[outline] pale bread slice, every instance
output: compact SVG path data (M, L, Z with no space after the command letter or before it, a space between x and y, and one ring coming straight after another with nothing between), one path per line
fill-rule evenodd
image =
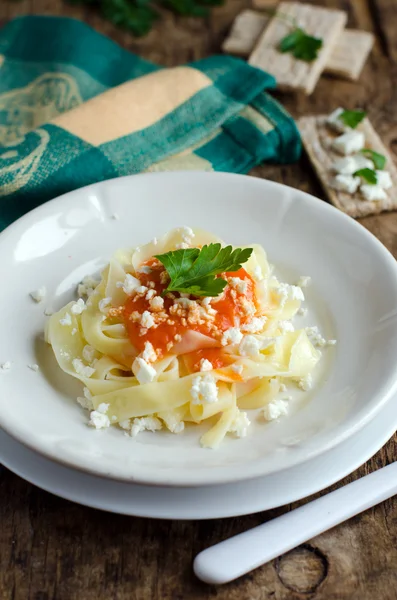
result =
M302 139L304 147L315 170L324 188L325 193L332 204L349 215L356 218L391 210L397 209L397 169L390 154L367 118L362 121L357 128L364 133L366 142L365 146L385 156L386 160L385 168L390 174L394 186L386 191L387 199L383 201L372 202L364 200L359 191L352 195L332 188L331 183L335 174L332 170L333 162L342 156L331 148L332 141L337 135L325 124L326 116L319 116L301 117L297 122Z
M274 16L265 30L262 34L249 58L249 63L270 73L275 76L280 90L301 90L308 95L312 93L321 74L324 69L332 50L346 23L347 15L344 11L334 10L296 2L281 2L278 8L278 13L285 16L289 19L293 19L309 34L322 39L323 45L318 54L318 58L311 62L295 59L291 53L281 53L278 48L282 39L292 31L292 27L287 23L285 18Z
M264 29L269 22L270 18L267 14L261 13L251 10L244 10L236 17L229 34L222 46L222 50L227 53L234 54L244 57L249 56L257 40Z
M325 68L325 72L340 76L347 79L355 81L359 78L363 67L374 44L374 35L369 32L350 29L345 29L338 39L328 60Z

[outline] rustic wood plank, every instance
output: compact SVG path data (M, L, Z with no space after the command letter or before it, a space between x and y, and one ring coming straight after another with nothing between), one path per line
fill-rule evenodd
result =
M252 65L269 72L275 76L278 88L282 90L302 91L308 95L312 93L333 49L336 42L346 24L347 16L345 12L296 2L280 2L278 12L259 39L248 61ZM321 39L323 43L316 60L309 62L295 59L291 53L281 53L278 49L280 42L291 30L291 24L287 21L296 22L308 33Z
M79 506L55 497L34 487L2 468L0 477L0 599L8 600L201 600L396 600L397 546L397 499L392 499L320 536L294 551L233 583L219 588L204 585L194 579L191 568L193 555L207 546L290 509L286 507L261 514L239 518L195 523L154 521L109 514ZM377 40L358 84L322 76L312 97L278 95L286 107L295 116L328 113L338 106L366 108L371 121L396 160L397 156L397 17L394 0L314 0L315 4L349 11L349 27L364 28L375 33ZM0 0L0 21L18 14L61 14L83 19L128 49L165 65L179 64L218 52L234 18L242 9L250 7L250 0L228 0L225 6L215 9L206 21L176 18L169 14L146 38L138 40L112 26L91 9L57 0L23 0L23 3ZM324 194L305 154L297 165L263 165L253 170L252 174L298 187L321 198ZM397 212L366 217L360 220L397 258ZM397 458L397 441L395 437L371 460L332 490Z

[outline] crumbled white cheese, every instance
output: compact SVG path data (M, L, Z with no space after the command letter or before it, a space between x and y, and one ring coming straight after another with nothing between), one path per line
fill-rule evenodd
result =
M35 372L37 372L39 369L39 365L37 364L31 364L27 365L29 369L30 369Z
M90 275L88 275L83 278L82 282L78 284L77 289L77 295L80 297L86 296L88 297L92 295L95 289L99 283L99 280L97 280Z
M239 412L236 417L232 422L229 427L228 432L233 433L239 438L246 437L248 429L251 423L248 417L246 412Z
M364 132L353 130L345 133L335 139L332 144L333 149L342 154L346 155L358 152L364 148L365 140Z
M139 294L146 294L149 288L147 286L141 285L135 289L136 293Z
M72 362L73 367L77 374L87 378L91 377L94 372L95 372L95 368L93 368L89 366L84 365L84 364L81 359L77 358L74 358Z
M86 305L84 300L81 298L79 298L71 307L70 309L71 313L76 315L80 314L86 309Z
M89 345L85 345L82 352L82 355L85 361L89 363L92 363L95 357L96 352L94 348L93 347Z
M141 357L137 357L134 361L132 365L132 370L135 376L140 384L145 384L150 383L154 380L157 375L156 370Z
M50 316L54 314L54 312L55 312L53 308L49 307L47 307L44 311L44 315L46 316Z
M148 265L143 265L136 269L137 272L140 273L146 274L150 274L152 271L151 267L147 266Z
M240 327L243 332L252 333L257 333L262 331L267 320L267 317L263 316L261 317L253 317L251 321L248 323L244 324Z
M242 294L246 294L246 293L248 289L248 282L245 280L238 277L232 277L228 280L230 285L230 286L235 289L238 293Z
M304 377L300 379L298 383L298 387L304 391L307 391L311 389L313 385L313 379L311 374L309 373Z
M119 421L118 425L123 429L129 431L130 431L131 427L131 423L130 419L126 419L126 420Z
M110 404L101 403L96 410L92 411L90 414L89 426L95 427L97 429L102 429L110 427L110 422L109 418L106 414Z
M339 116L344 112L344 108L338 107L340 108L335 109L331 114L327 116L325 121L328 126L338 133L342 133L350 129L342 120Z
M280 322L279 320L278 326L282 334L295 331L295 329L293 325L290 321L286 320L281 320Z
M209 307L213 298L214 297L207 296L209 297L204 297L201 303L203 307Z
M64 326L70 326L72 323L71 315L68 313L66 313L64 317L60 319L59 323Z
M261 344L258 339L251 335L248 335L243 337L243 338L239 345L239 354L243 356L255 356L259 354L261 348Z
M297 314L300 316L306 316L308 312L308 310L309 309L305 308L302 307L298 309Z
M213 366L211 362L207 359L203 358L204 359L201 359L199 364L201 373L202 372L209 371L213 370Z
M115 285L118 287L121 287L126 295L130 296L141 286L141 282L137 278L132 275L128 273L127 272L124 282L119 282Z
M109 305L111 304L112 299L111 297L108 297L101 299L98 304L98 305L100 312L105 313L107 313L109 309Z
M221 339L221 343L224 347L225 346L229 344L238 344L242 340L243 336L239 328L235 327L232 328L227 329L229 330L224 331Z
M383 188L378 185L366 184L360 185L360 191L364 198L368 201L379 201L387 199L387 195Z
M285 392L287 391L287 387L284 383L280 383L279 390L281 392Z
M0 364L0 369L3 371L7 371L11 369L12 363L9 361L5 361L5 362Z
M282 308L288 300L293 300L304 301L304 295L302 290L300 287L284 283L280 283L275 292L279 295L280 299L280 304Z
M176 244L176 249L185 249L189 248L189 243L183 242Z
M311 282L311 278L312 277L308 276L301 275L298 280L297 285L297 286L301 288L305 288L309 286Z
M388 189L392 187L393 183L389 172L385 170L376 170L377 180L377 185L383 189Z
M353 154L355 155L348 156L338 159L333 163L332 167L334 171L340 174L347 175L353 175L357 171L365 168L374 169L374 164L371 160L367 158L362 154Z
M155 362L157 359L157 355L152 344L148 341L145 342L143 353L142 351L141 356L141 358L146 362Z
M168 428L172 433L177 434L181 433L185 428L185 423L182 421L175 421L175 423L173 423L168 420L167 425Z
M191 395L193 399L193 404L214 403L218 401L218 390L215 378L210 374L208 373L204 375L198 375L193 378L192 383L191 391Z
M256 266L255 266L253 274L255 279L258 281L260 281L263 279L263 275L261 267L258 265Z
M164 299L160 296L154 296L149 302L151 309L156 312L162 310L164 307Z
M183 308L188 308L197 306L197 302L188 298L182 297L178 298L177 297L174 301L174 304L178 304Z
M147 300L151 300L156 294L157 293L155 289L149 289L147 293L146 294L145 299Z
M147 329L152 328L155 323L154 319L151 313L150 312L146 310L141 316L141 318L140 322L141 326Z
M243 365L239 364L233 364L231 367L231 368L236 374L241 375L243 371Z
M84 387L83 394L84 392L84 397L79 397L78 396L77 401L84 409L89 410L93 410L92 394L91 393L87 387Z
M30 293L31 298L37 303L38 303L42 302L45 298L47 294L47 290L45 286L42 286L36 290L31 292Z
M288 415L288 401L284 399L274 399L265 406L263 410L263 415L266 420L269 421L277 419L282 416Z
M326 341L322 335L321 334L317 326L312 326L314 327L307 327L305 330L310 340L313 344L314 345L319 347L323 347L326 345Z
M184 226L180 229L181 235L182 233L182 238L184 242L190 244L195 235L193 231L190 227Z
M131 430L131 436L136 437L140 432L145 431L149 431L153 432L162 429L162 423L158 418L154 417L143 417L139 418L135 418L132 425Z
M360 183L360 177L356 176L339 174L332 179L330 184L332 188L341 191L346 192L350 194L354 194L357 190Z

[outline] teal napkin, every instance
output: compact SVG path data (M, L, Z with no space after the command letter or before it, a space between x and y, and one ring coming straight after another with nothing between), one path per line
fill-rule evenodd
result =
M174 69L164 69L124 50L113 42L77 20L51 17L22 17L9 22L0 32L0 230L28 211L51 198L85 185L115 177L134 173L167 170L199 170L244 173L263 161L286 163L297 160L301 150L299 134L293 120L280 104L264 91L275 87L274 77L231 56L214 56Z

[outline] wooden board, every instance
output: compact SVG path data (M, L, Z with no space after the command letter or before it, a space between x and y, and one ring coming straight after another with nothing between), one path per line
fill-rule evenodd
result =
M351 29L344 29L338 38L326 63L324 72L354 81L358 79L374 43L374 36L370 32ZM252 52L262 33L270 22L272 17L268 13L249 10L244 10L236 17L228 36L221 47L224 52L244 57L248 57Z
M295 19L304 30L308 33L322 39L323 45L318 54L318 58L311 62L307 62L295 59L291 53L281 53L278 49L281 40L291 31L291 27L285 18L275 16L260 37L248 61L252 65L260 68L274 75L278 83L278 88L282 90L300 90L308 95L312 93L333 49L336 42L346 24L347 16L344 11L334 10L296 2L280 2L278 9L279 14L287 16L290 20Z
M236 581L224 586L208 586L195 579L192 570L192 558L200 550L306 503L308 499L260 514L230 519L200 522L150 520L110 514L80 506L54 496L31 485L5 469L0 469L0 600L13 600L397 600L397 496L333 529ZM397 159L397 14L395 0L313 0L313 4L349 10L349 27L376 31L376 44L368 60L366 75L357 84L322 76L312 96L279 95L286 108L296 117L313 114L329 113L338 106L349 108L364 106L390 152ZM251 0L228 0L213 11L207 20L176 18L167 11L149 35L139 39L112 25L86 5L69 3L62 0L0 0L0 24L12 17L27 14L56 14L83 20L130 51L166 66L181 64L217 53L236 15L251 5ZM254 169L250 174L302 189L320 198L326 197L304 152L301 161L292 165L265 164ZM397 258L397 211L360 218L360 223L375 235ZM372 459L331 489L346 484L397 459L397 436L394 436Z
M342 156L330 147L332 140L339 134L333 134L330 129L325 123L326 115L322 116L302 117L297 121L305 149L331 203L344 212L355 218L397 209L397 169L388 151L368 119L364 119L357 128L365 134L365 146L385 156L386 160L385 169L390 173L393 183L393 187L386 191L387 199L382 201L372 202L364 200L358 191L352 194L336 190L331 187L331 182L335 174L332 170L332 163Z

